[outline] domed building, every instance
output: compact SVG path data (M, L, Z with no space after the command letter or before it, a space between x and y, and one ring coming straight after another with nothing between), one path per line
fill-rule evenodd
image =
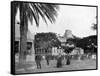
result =
M66 40L71 38L75 38L74 37L71 30L65 30L64 37L65 39L66 37Z
M71 30L65 30L65 32L63 36L59 36L58 38L61 43L62 46L64 46L68 39L74 39L74 35L73 35Z

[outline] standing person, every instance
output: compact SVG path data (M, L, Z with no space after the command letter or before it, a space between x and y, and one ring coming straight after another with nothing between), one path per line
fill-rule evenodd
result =
M40 54L39 53L40 50L38 49L36 50L38 51L35 57L36 65L37 65L37 69L41 69L41 59L42 59Z
M49 56L47 54L46 57L47 65L49 65Z
M71 49L70 50L67 46L67 48L65 48L65 51L67 55L66 56L66 65L70 65L70 57L69 52Z
M41 69L41 54L40 56L39 54L35 56L36 66L37 64L37 69Z
M46 51L47 51L46 54L46 60L48 66L49 64L49 48L47 48Z
M61 54L59 54L57 60L57 68L63 67L62 66L62 58Z
M67 54L67 58L66 65L70 65L70 56L71 55Z

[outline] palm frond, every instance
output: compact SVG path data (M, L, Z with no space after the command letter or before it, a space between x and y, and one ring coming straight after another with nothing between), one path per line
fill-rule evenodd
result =
M39 14L35 7L33 5L33 8L31 4L30 4L28 9L29 9L30 12L26 12L29 14L33 17L35 21L37 26L39 26ZM33 20L33 19L32 18L32 20ZM32 21L31 20L31 22L32 22Z
M55 16L57 16L57 13L56 10L50 8L49 7L52 7L51 5L46 5L46 4L40 4L40 7L46 17L50 20L51 23L55 22ZM48 6L50 6L48 7Z
M57 11L59 8L59 6L54 4L48 4L44 3L46 4L42 3L25 3L25 13L26 17L31 23L32 25L33 21L33 18L36 24L36 26L39 26L39 17L40 19L40 16L47 25L47 19L52 23L54 23L56 20L57 15ZM15 10L15 15L16 15L18 7L20 10L19 3L15 3L15 8L14 12Z
M92 25L94 26L90 27L94 30L97 30L97 24L93 23Z
M58 6L56 5L51 4L47 4L35 3L31 3L32 8L34 9L33 14L36 10L37 12L35 13L38 13L38 16L40 15L47 25L46 16L52 24L53 22L54 24L55 20L56 16L57 18L57 12ZM38 17L38 18L39 18L40 17ZM35 20L36 22L36 19Z
M39 13L41 17L45 22L47 24L46 18L45 18L44 14L38 6L37 4L32 5L34 4L31 5L34 6Z

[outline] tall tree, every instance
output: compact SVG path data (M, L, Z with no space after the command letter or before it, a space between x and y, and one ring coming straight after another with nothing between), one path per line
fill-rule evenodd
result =
M45 3L35 3L21 2L15 2L16 6L15 4L15 9L16 11L19 7L20 13L20 49L19 58L19 62L22 63L24 62L26 58L26 54L24 53L28 50L26 49L27 45L26 43L27 41L27 37L28 25L28 21L30 21L32 25L33 21L34 18L37 28L39 25L39 18L42 17L42 18L45 22L47 25L47 19L52 23L54 23L57 16L57 10L59 9L58 5ZM16 16L16 12L18 11L13 12L15 13Z

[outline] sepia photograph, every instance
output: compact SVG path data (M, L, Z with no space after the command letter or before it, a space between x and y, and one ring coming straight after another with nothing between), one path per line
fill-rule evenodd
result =
M98 12L97 6L91 5L86 5L68 4L52 3L34 2L16 1L12 1L11 4L11 74L28 74L41 73L60 72L78 71L91 70L97 70L98 66L98 46L97 42L98 32L98 17L97 10Z

